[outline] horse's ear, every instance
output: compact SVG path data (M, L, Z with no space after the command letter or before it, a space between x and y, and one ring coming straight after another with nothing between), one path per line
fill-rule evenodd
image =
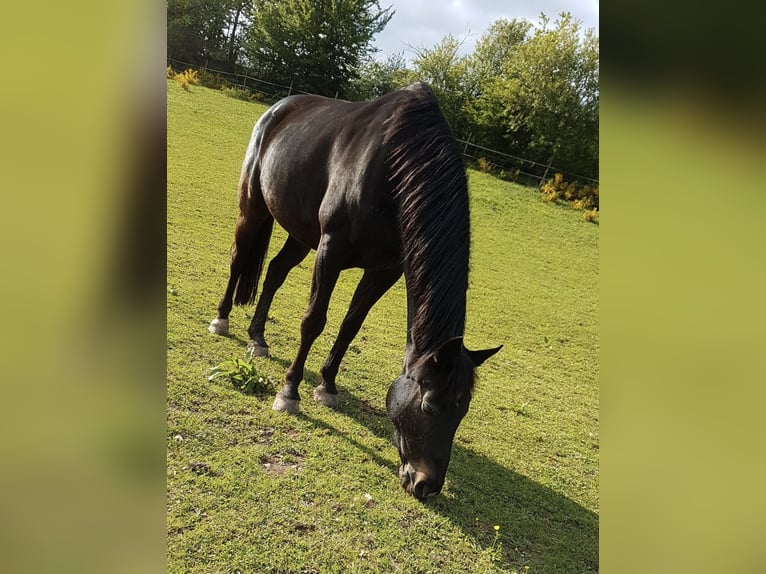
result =
M486 360L495 354L501 349L503 345L497 347L492 349L478 350L477 351L467 350L469 356L475 367L477 367L484 363Z
M462 350L463 346L463 341L462 337L455 337L443 343L439 349L431 355L430 360L434 363L437 368L447 370L451 369L454 362Z

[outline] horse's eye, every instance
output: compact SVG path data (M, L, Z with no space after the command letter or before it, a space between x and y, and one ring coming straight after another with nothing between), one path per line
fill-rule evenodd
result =
M421 410L426 414L430 415L434 415L438 413L438 409L435 403L433 393L429 391L424 394L421 401Z

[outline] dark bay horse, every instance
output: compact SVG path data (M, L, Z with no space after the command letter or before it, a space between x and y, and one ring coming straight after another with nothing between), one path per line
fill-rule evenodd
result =
M336 377L340 362L372 306L404 273L407 292L407 339L403 371L389 389L386 402L402 464L399 473L402 486L419 499L442 490L455 431L468 409L474 381L474 369L501 348L470 352L463 346L468 280L470 228L467 182L462 156L431 89L421 82L371 101L354 103L310 95L290 96L276 103L257 121L244 159L239 186L239 210L231 256L230 279L209 331L219 334L228 333L228 318L233 304L253 304L275 219L290 235L270 264L248 333L257 356L269 354L263 331L273 297L291 269L303 260L312 248L316 250L309 305L302 320L298 353L286 374L286 384L275 400L273 409L297 413L300 398L298 392L309 350L324 328L331 294L342 269L354 267L365 269L338 335L321 370L322 383L314 390L314 399L333 408L337 403Z

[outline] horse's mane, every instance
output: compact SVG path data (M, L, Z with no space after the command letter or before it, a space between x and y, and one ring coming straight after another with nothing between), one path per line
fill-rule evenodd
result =
M415 349L420 353L436 350L445 340L463 335L465 320L468 279L470 232L467 180L461 153L431 89L423 83L417 83L401 91L402 99L386 125L385 139L389 149L387 163L398 206L408 293L414 305L411 332Z

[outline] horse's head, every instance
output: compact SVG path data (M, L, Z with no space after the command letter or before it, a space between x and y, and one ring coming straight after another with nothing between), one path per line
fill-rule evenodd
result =
M403 374L396 379L389 389L387 396L387 410L395 428L395 442L400 455L401 463L399 474L402 487L408 492L421 500L430 494L438 494L443 485L450 458L453 439L459 424L468 411L474 379L474 369L498 351L501 347L479 351L469 351L463 345L462 337L446 341L437 351L407 361Z

